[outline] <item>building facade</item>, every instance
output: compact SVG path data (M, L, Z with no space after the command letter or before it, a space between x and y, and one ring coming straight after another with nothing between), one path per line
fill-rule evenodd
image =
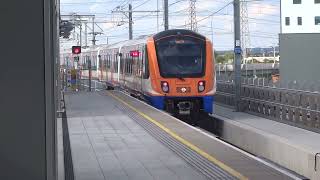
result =
M320 0L281 0L281 33L320 33Z
M320 54L319 56L320 48L320 0L281 0L281 23L280 46L280 83L285 86L294 83L306 90L310 87L320 83L320 70L319 72L320 64Z

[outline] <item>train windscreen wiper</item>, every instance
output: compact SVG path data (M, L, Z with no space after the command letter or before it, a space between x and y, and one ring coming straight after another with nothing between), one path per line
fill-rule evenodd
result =
M182 77L177 77L179 80L184 81L186 80Z

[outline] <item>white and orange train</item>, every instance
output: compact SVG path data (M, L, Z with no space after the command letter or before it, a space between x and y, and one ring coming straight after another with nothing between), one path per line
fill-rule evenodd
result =
M125 41L110 45L98 46L84 50L81 54L79 64L84 67L91 63L93 70L100 80L106 83L108 89L112 89L118 87L125 89L133 95L143 98L153 106L159 109L166 110L172 113L179 114L189 115L195 119L200 112L207 113L212 113L213 109L214 94L216 90L214 60L212 43L205 37L193 31L178 29L160 32L154 35L134 40Z

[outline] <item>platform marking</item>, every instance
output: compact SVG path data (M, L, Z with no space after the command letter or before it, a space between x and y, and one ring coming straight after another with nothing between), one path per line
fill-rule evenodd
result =
M212 134L205 130L200 128L197 128L188 124L187 123L182 121L177 118L172 116L164 111L158 110L160 109L155 108L149 104L143 101L130 96L124 92L120 91L117 91L120 93L134 100L136 100L145 105L151 108L153 108L153 110L160 112L176 121L185 125L196 131L197 131L214 140L232 149L249 157L267 166L272 168L281 173L290 177L295 180L302 180L302 178L299 178L299 176L280 168L269 162L251 154L228 143L227 142L217 138L217 137L212 135ZM219 116L214 114L213 114L215 116Z
M160 123L149 116L140 111L126 102L125 101L109 92L107 92L107 94L116 99L127 106L134 111L139 114L146 119L153 123L161 129L166 132L174 138L194 151L210 161L218 166L222 169L224 170L235 177L241 180L248 180L248 178L243 175L212 156L191 143L166 127Z

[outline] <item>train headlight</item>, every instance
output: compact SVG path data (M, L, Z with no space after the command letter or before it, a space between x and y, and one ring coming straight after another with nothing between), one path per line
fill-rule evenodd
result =
M198 84L198 92L203 92L205 89L205 81L199 81Z
M161 87L163 92L168 93L169 91L169 86L168 82L164 81L161 81Z

